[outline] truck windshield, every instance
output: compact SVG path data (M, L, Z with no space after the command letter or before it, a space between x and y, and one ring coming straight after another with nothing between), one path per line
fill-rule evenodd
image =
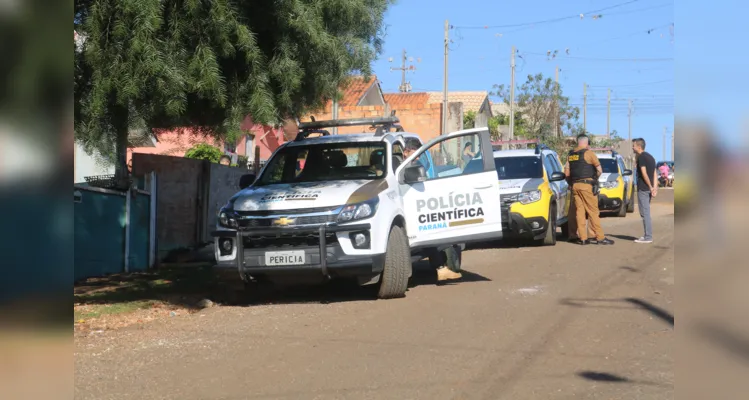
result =
M282 149L270 160L263 173L255 184L260 186L264 185L327 181L334 180L357 180L364 179L371 180L384 178L387 168L387 161L385 143L336 143L314 144L303 146L289 146Z
M614 159L609 159L599 158L601 165L603 173L619 173L618 165L616 160Z
M519 179L542 178L543 174L542 161L540 157L534 156L529 156L525 157L498 157L494 159L499 180Z

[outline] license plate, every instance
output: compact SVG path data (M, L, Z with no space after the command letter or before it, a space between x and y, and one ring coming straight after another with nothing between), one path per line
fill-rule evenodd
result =
M300 265L305 264L305 251L281 251L279 252L265 252L265 262L266 266Z

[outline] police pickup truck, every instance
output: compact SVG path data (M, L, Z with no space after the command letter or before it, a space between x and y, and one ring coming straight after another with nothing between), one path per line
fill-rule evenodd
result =
M285 143L277 149L257 176L245 174L240 181L240 189L218 213L217 230L213 232L217 269L224 272L233 271L245 282L284 275L357 278L361 285L378 285L378 298L404 297L412 271L412 262L433 256L446 248L460 248L467 242L501 238L502 228L499 188L488 128L479 128L460 131L434 138L405 160L403 154L405 141L419 136L404 132L396 116L387 117L349 120L316 121L299 124L300 132L295 140ZM368 126L374 133L330 135L327 127ZM462 156L462 150L469 141L476 150L473 159L467 162Z

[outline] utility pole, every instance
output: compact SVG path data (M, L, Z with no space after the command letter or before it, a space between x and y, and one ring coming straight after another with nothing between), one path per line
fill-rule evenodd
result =
M671 137L671 160L669 161L675 162L675 146L674 137L674 133L672 130Z
M664 126L663 133L663 156L662 160L665 161L666 161L666 148L667 142L666 144L667 132L667 128L668 127Z
M611 95L611 91L612 90L608 89L607 104L607 123L606 134L607 138L610 138L610 107Z
M401 83L399 87L399 92L411 92L411 87L410 82L406 81L406 71L412 71L416 69L413 65L408 66L406 65L407 61L413 62L413 58L408 60L406 51L407 50L403 49L402 56L402 60L401 67L398 68L390 67L390 71L400 70L402 75ZM393 61L392 57L388 60L391 62ZM422 60L418 57L417 61L419 62Z
M631 146L632 140L632 122L633 104L631 98L629 101L628 122L628 142L627 146ZM632 164L633 153L629 158L630 169Z
M447 126L448 104L448 66L449 44L449 24L448 20L445 20L444 31L444 71L443 94L443 102L442 125L442 133L443 135L447 134Z
M559 68L557 64L555 71L555 80L556 84L555 91L556 96L554 101L555 113L554 130L555 128L554 134L555 138L560 136L559 127Z
M583 107L583 119L584 133L587 134L587 84L584 83L584 87L583 98L584 102Z
M510 119L509 124L510 140L514 139L514 135L515 105L515 59L516 51L515 46L512 46L511 55L511 72L510 95Z

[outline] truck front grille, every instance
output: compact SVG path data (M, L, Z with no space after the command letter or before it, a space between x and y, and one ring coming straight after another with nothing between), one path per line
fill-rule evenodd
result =
M244 238L244 249L268 249L279 250L312 247L319 247L320 243L320 238L319 234L286 234L282 233L277 235L251 236ZM338 244L336 233L328 233L325 237L326 245Z

